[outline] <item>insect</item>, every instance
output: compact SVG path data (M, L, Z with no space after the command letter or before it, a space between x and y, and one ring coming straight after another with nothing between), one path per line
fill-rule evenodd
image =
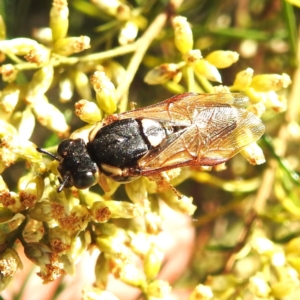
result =
M61 176L58 191L74 186L79 189L85 189L99 182L100 174L104 174L119 182L129 182L141 176L152 176L174 168L186 166L214 166L225 162L238 153L246 146L260 138L264 132L264 126L259 117L243 108L248 99L244 94L235 93L202 94L190 93L184 93L172 97L160 103L119 114L109 116L100 123L96 124L89 134L89 139L87 143L82 139L66 139L59 144L56 156L40 148L36 151L49 155L59 162L58 170Z

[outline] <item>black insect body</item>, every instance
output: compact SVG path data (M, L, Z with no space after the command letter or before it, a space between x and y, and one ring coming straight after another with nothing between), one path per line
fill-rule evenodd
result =
M73 186L79 189L87 188L97 183L101 172L120 182L128 182L140 176L151 176L173 168L185 166L213 166L225 162L239 152L246 146L260 138L264 131L264 126L259 118L252 113L243 108L247 99L243 94L235 93L204 94L186 93L175 96L157 104L116 115L110 116L94 127L89 136L89 140L87 144L81 139L71 139L65 140L58 146L57 157L38 147L38 151L50 155L60 162L58 170L62 178L58 191Z

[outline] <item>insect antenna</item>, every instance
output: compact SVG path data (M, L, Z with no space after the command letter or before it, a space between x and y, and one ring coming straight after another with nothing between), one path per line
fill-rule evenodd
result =
M57 192L60 193L63 189L69 180L70 179L70 175L68 174L64 176L63 180L60 179L62 178L58 178L59 182L60 182L60 186L57 188Z
M43 154L45 154L49 156L58 161L62 160L57 156L48 151L41 148L36 148L37 151Z

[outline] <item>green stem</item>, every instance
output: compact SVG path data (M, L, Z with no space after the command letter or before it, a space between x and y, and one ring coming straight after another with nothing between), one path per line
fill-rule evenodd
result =
M295 66L298 64L296 59L297 49L297 26L295 18L295 14L294 12L293 5L284 0L282 0L281 3L286 26L287 27L289 44L292 52L291 59L294 61L292 61Z
M293 182L297 185L300 186L300 178L299 174L292 170L286 161L276 153L270 137L265 135L261 138L263 140L265 144L271 152L273 156L278 162L279 164L282 168L288 175Z
M137 42L138 46L129 63L124 79L117 89L117 96L119 100L120 105L120 112L127 110L128 99L127 95L131 83L144 56L146 52L153 40L157 37L159 33L162 29L166 21L168 16L167 12L159 14L148 28L143 35Z

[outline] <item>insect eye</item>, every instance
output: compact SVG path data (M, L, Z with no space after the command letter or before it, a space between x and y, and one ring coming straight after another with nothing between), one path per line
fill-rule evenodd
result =
M85 189L90 187L94 185L98 182L98 172L94 173L90 172L87 172L83 173L77 173L77 174L72 176L73 185L77 188L80 189Z

